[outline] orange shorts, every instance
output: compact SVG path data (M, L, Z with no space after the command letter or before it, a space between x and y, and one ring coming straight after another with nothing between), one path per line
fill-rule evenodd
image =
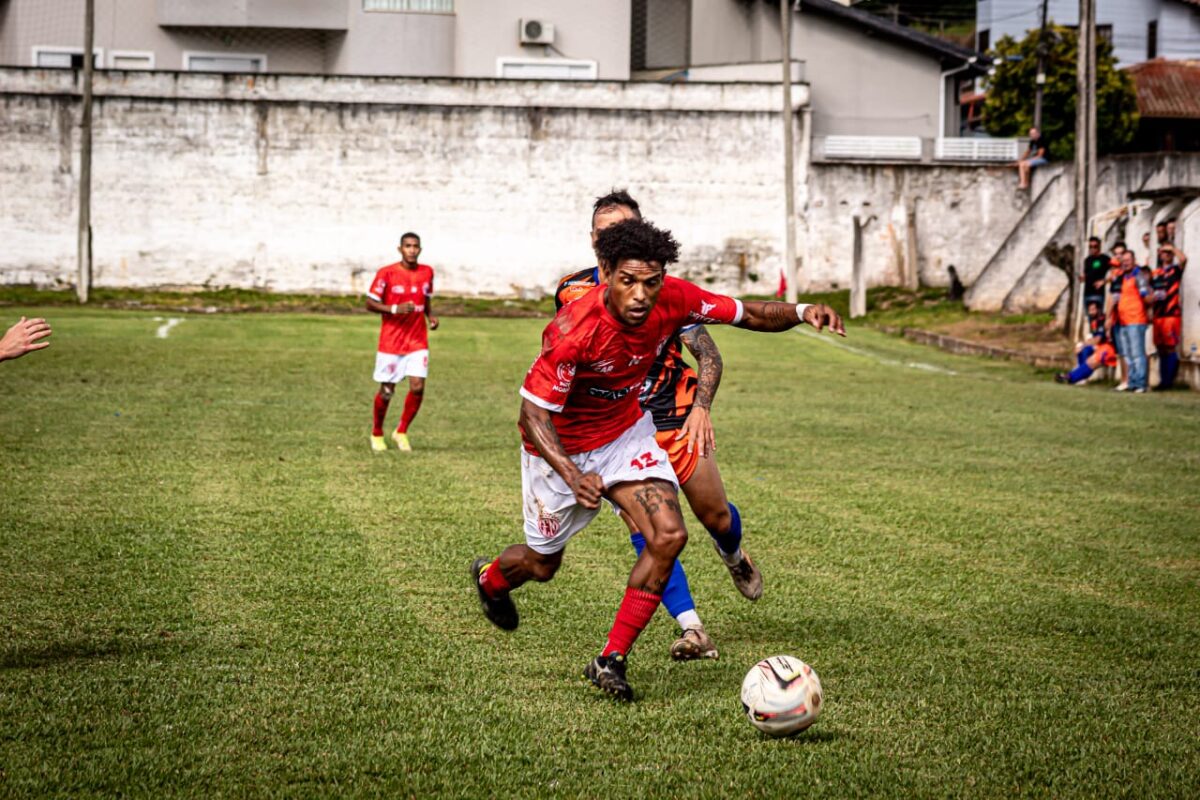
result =
M1099 357L1099 364L1108 367L1113 367L1117 366L1117 355L1114 347L1110 344L1105 343L1095 347L1093 357Z
M667 452L672 467L681 486L687 482L693 475L699 463L699 449L695 448L689 454L687 438L675 440L679 430L656 431L656 441L663 450Z
M1153 338L1156 349L1161 350L1173 350L1178 346L1181 336L1181 317L1174 316L1155 318L1153 322Z

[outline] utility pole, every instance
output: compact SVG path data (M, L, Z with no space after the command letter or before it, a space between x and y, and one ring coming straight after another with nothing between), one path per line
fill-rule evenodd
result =
M1033 126L1041 130L1042 122L1042 113L1043 93L1046 80L1045 69L1047 14L1048 0L1041 0L1041 21L1037 49L1037 67L1034 116Z
M92 281L92 243L90 219L92 140L92 113L94 58L94 0L85 0L85 20L83 66L83 94L81 128L81 163L80 170L78 228L78 258L77 297L81 304L87 304Z
M1075 262L1072 266L1071 281L1075 291L1071 294L1075 300L1068 315L1068 331L1077 335L1082 326L1083 316L1079 299L1083 294L1078 278L1081 260L1086 250L1086 244L1091 232L1088 228L1095 204L1096 160L1096 69L1095 0L1079 0L1078 54L1077 59L1077 100L1075 162Z
M797 287L794 180L794 116L792 103L791 52L792 0L780 0L782 43L783 111L785 206L786 219L785 226L785 252L784 273L786 285L785 293L786 301L794 304L797 300Z

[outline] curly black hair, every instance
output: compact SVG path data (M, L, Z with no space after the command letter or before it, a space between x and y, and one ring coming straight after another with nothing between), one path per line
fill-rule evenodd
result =
M651 223L640 219L628 219L610 226L598 233L595 247L598 257L611 268L615 268L624 260L633 259L648 262L656 262L665 267L679 259L679 244L670 232L658 228Z
M608 194L598 197L593 204L593 224L597 213L603 210L622 206L629 208L637 219L642 219L639 203L631 197L626 189L617 189L613 188Z

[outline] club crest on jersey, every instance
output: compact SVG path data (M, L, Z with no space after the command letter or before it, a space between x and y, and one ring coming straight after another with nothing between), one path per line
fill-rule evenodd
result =
M538 509L537 525L539 533L545 538L549 539L554 537L558 534L561 524L561 519L558 514L547 510L544 506L541 501L537 501Z

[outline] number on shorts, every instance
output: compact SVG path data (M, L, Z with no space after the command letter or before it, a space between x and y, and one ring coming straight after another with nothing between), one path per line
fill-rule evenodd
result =
M655 466L660 462L649 452L647 452L631 460L631 466L638 469L643 469Z

